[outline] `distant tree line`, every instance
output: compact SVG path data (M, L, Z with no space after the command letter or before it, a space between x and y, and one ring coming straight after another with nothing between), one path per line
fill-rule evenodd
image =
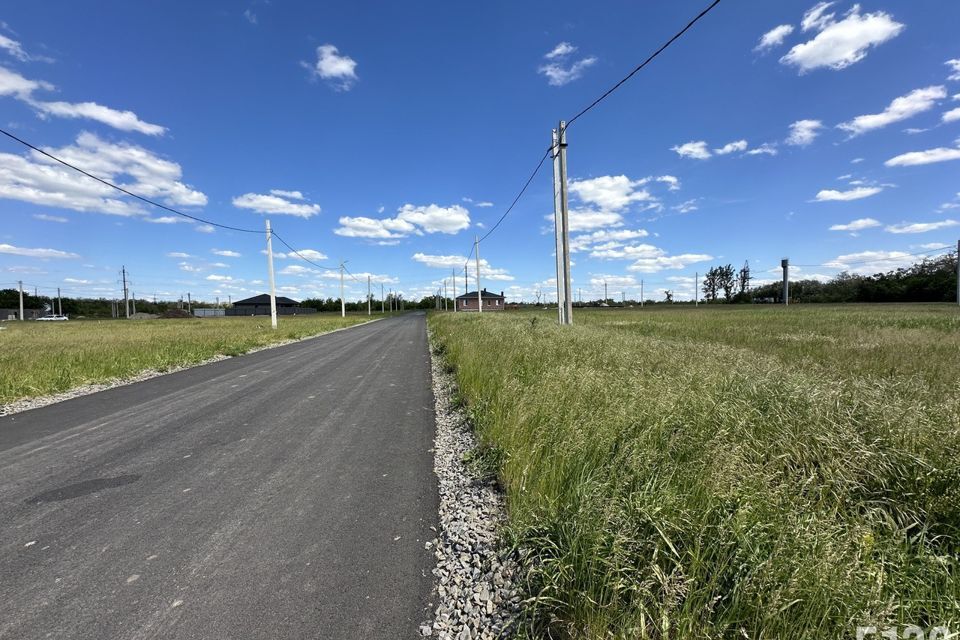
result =
M789 290L791 302L819 303L866 302L945 302L956 301L957 289L957 253L922 260L910 266L871 275L861 275L844 272L825 282L811 279L791 280ZM736 303L761 302L782 302L782 283L775 282L750 289L750 274L748 265L735 274L730 264L711 268L705 275L702 290L706 301Z

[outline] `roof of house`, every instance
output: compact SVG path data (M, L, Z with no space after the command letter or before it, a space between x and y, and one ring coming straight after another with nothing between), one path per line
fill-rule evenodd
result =
M502 292L498 294L482 289L482 297L485 299L504 299L505 297ZM457 300L468 298L467 299L477 299L477 291L473 291L456 297Z
M267 294L261 294L247 299L235 301L233 306L240 305L265 305L270 303L270 296ZM283 296L276 296L276 303L279 305L291 305L295 306L299 305L299 302Z

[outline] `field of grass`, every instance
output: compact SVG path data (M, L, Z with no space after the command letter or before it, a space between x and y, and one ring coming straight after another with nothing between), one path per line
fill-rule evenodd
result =
M83 384L128 377L148 369L164 370L197 363L216 355L238 355L257 347L291 339L297 339L368 321L367 315L341 317L337 314L315 314L306 316L280 317L278 331L271 330L269 317L239 317L196 319L78 321L61 322L5 322L0 333L0 405L19 399L61 392Z
M576 311L574 327L556 327L554 313L435 314L429 319L436 344L455 368L460 390L507 493L510 521L506 535L526 558L531 617L527 630L557 638L854 638L858 625L960 628L960 310L947 305L799 306L791 307L730 307Z

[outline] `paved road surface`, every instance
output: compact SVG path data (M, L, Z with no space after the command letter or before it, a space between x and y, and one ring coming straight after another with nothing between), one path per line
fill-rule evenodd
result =
M303 342L220 362L0 419L0 638L22 640L34 638L105 640L112 638L415 638L418 623L426 619L433 561L423 542L432 538L438 502L432 464L434 412L423 314L388 319Z

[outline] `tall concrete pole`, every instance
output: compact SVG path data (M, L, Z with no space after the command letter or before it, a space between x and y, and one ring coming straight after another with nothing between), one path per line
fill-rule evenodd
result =
M267 246L268 268L270 294L271 326L275 331L278 327L277 312L275 290L275 280L272 247L272 233L269 218L266 221L266 236Z
M479 245L479 237L475 236L476 271L477 292L478 302L478 313L482 313L482 304L481 283L480 268Z
M572 326L572 306L569 237L569 225L567 179L567 154L566 125L565 121L560 121L558 126L559 140L559 149L560 195L562 230L563 267L564 289L564 323Z
M344 271L345 267L343 261L340 264L340 289L341 311L341 316L345 318L345 310L344 287Z
M556 274L558 309L558 320L559 324L565 324L565 307L563 303L564 284L563 255L563 232L560 196L560 166L559 137L557 129L552 129L552 145L554 186L555 232Z
M123 290L124 296L125 314L125 318L129 318L129 306L127 284L126 279L125 266L122 266Z
M22 279L21 281L18 281L19 289L19 320L24 321L24 309L23 286Z
M789 304L789 258L784 258L781 262L783 273L783 281L782 288L783 302L784 306Z

